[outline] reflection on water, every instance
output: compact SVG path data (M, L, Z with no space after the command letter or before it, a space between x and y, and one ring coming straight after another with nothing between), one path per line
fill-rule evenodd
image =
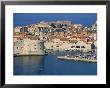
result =
M24 56L14 57L14 75L96 75L97 73L97 63L92 63L82 62L68 61L64 60L60 60L56 58L56 55L49 55L45 56Z
M14 71L15 69L14 74L18 75L16 74L27 74L28 75L33 74L33 75L37 73L37 74L41 74L40 73L42 70L44 66L43 67L44 63L43 65L44 61L43 58L45 57L42 56L22 56L18 57L15 57L14 62Z

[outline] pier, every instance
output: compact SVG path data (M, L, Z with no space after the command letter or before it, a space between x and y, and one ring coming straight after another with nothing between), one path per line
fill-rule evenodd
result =
M88 62L97 63L97 59L93 58L86 58L74 57L70 56L72 57L64 56L59 56L56 58L63 60L70 60L77 61Z

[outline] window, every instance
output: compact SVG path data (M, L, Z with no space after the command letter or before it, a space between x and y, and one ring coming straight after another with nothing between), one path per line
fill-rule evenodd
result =
M71 46L71 48L74 48L76 46Z
M54 35L54 33L50 34L53 35Z
M76 46L76 48L80 48L80 46Z
M40 46L42 46L41 43Z
M18 50L18 47L17 48Z
M85 48L85 46L81 46L81 48Z
M77 43L76 41L75 44Z

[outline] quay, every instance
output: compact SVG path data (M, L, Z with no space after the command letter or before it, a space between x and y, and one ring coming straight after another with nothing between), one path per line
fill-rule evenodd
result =
M70 57L66 56L59 56L56 58L63 60L70 60L77 61L88 62L97 63L97 59L91 58L84 58L76 57L68 56Z

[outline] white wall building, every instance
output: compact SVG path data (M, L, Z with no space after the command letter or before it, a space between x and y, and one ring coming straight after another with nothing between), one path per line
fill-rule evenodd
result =
M44 49L44 43L39 40L33 40L26 38L22 38L24 39L19 39L18 41L14 42L14 54L23 55L44 55L45 54Z
M49 50L47 49L51 50L50 49L54 51L59 50L63 51L68 50L81 50L87 52L85 51L90 51L91 49L91 44L88 44L82 41L78 41L77 43L75 42L71 43L73 42L70 43L69 41L62 41L59 39L53 39L53 41L49 41L48 43L48 41L44 43L46 49Z

